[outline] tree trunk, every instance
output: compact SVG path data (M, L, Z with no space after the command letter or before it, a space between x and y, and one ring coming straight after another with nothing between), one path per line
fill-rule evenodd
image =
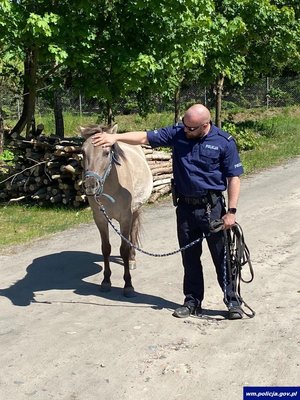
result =
M4 127L3 120L1 112L1 108L0 110L0 156L3 153L4 149Z
M174 122L175 124L179 121L180 117L180 87L179 87L175 90L174 99Z
M216 106L215 110L216 112L215 119L215 123L217 127L221 128L221 112L222 96L224 81L224 76L221 74L220 74L216 82Z
M61 97L61 91L59 90L55 90L54 93L54 106L55 128L55 134L60 138L64 138L64 124L63 113Z
M30 130L32 126L32 121L34 117L35 110L36 90L36 84L37 62L37 49L33 48L27 48L26 52L24 64L24 76L23 99L23 108L21 116L19 120L15 126L10 133L16 132L20 134L26 126L26 137L28 137Z
M108 99L106 104L107 108L107 121L108 125L111 125L113 121L113 115L110 101Z
M2 115L2 95L0 95L0 156L3 153L4 149L4 119Z

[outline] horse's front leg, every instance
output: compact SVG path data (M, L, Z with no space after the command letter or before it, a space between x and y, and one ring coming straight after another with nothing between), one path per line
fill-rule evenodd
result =
M123 276L125 283L123 293L125 297L132 297L136 296L133 286L132 286L130 270L129 266L130 250L131 246L126 241L122 239L122 241L120 249L120 254L123 260L124 268L124 276ZM121 227L121 232L124 237L129 238L129 233L130 229L128 227L124 228Z
M111 279L110 281L111 273L109 259L111 252L111 246L109 240L109 235L108 224L104 225L103 227L103 225L99 228L101 239L101 248L104 261L104 278L101 284L101 290L106 292L110 291L111 287Z

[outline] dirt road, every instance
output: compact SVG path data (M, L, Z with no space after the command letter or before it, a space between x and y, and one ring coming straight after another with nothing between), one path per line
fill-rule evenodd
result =
M177 319L171 316L173 309L182 303L182 268L179 254L164 258L154 258L138 253L138 269L133 272L133 283L138 294L133 300L122 297L123 271L118 254L119 238L112 232L113 251L112 278L113 287L111 293L101 293L97 287L102 278L102 262L98 232L93 223L37 241L30 245L15 248L13 252L1 255L0 328L1 339L0 400L36 400L174 400L178 399L191 400L242 400L243 386L298 386L300 382L300 348L299 344L300 320L299 309L300 287L299 251L300 191L299 178L300 158L283 165L242 180L242 192L239 205L238 221L242 226L255 270L255 280L251 285L242 285L242 296L256 312L256 318L231 321L223 319L225 308L206 246L203 260L205 265L206 294L204 307L209 318ZM143 248L157 253L175 250L177 246L174 208L169 201L145 209L143 221Z

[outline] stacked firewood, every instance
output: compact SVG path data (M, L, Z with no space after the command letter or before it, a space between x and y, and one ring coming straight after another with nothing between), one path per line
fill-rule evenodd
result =
M151 203L155 202L158 198L171 192L171 188L172 168L172 162L171 153L154 150L149 147L145 146L144 151L149 166L153 176L153 190L149 200L150 204Z
M82 162L83 156L81 152L82 141L81 137L69 139L60 139L56 137L47 137L41 135L36 138L28 140L22 140L15 137L10 144L10 148L17 154L14 169L9 172L9 176L1 182L0 191L0 201L19 202L33 202L41 206L60 203L73 206L78 207L87 203L86 197L83 190ZM151 149L149 146L143 147L148 162L153 175L153 191L149 202L154 202L161 196L169 193L171 189L172 165L171 154Z
M14 152L18 152L15 162L14 168L10 173L10 177L6 181L4 190L1 190L0 196L2 200L17 201L33 201L40 205L52 204L56 203L71 204L74 206L78 206L85 201L82 191L81 143L80 138L69 140L61 140L56 137L50 137L41 136L28 140L13 139L10 145Z

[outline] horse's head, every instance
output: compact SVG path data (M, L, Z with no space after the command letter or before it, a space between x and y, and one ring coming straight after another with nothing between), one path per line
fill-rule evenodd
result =
M117 133L117 125L112 126L92 125L85 128L80 128L82 136L85 140L82 147L84 176L84 191L87 196L99 196L103 194L103 186L111 170L113 162L116 161L114 154L114 148L103 148L100 146L94 146L92 142L93 136L94 134L103 132L113 134Z

